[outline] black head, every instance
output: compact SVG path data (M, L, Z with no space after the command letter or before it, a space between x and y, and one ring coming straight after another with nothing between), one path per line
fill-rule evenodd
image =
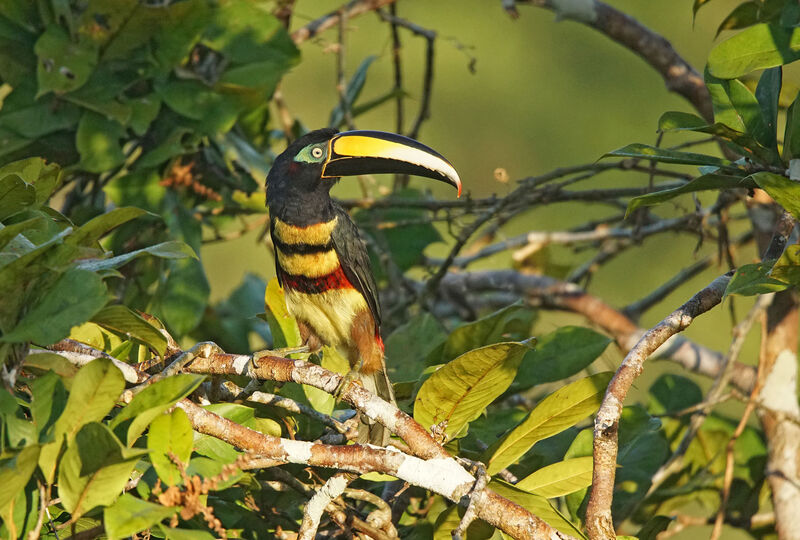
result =
M292 143L276 159L267 177L267 206L282 219L285 215L300 212L305 215L325 210L326 205L331 206L329 191L333 184L342 176L366 174L393 173L410 174L432 178L451 184L461 192L461 182L454 168L443 156L423 144L401 135L376 131L352 131L339 133L334 127L310 132Z

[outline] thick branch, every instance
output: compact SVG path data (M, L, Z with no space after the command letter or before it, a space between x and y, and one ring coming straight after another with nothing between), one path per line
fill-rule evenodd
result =
M628 354L609 385L595 420L593 452L594 464L591 492L587 508L586 525L590 538L595 539L615 538L615 534L611 512L618 447L618 427L625 398L634 381L642 371L644 361L671 337L687 328L696 317L708 311L719 303L730 280L730 273L718 278L646 333Z
M176 405L185 411L196 431L216 437L246 451L287 462L363 473L375 471L395 476L410 483L440 494L457 503L468 496L476 479L466 471L451 457L442 457L425 460L390 449L357 445L339 446L284 439L263 434L240 425L203 409L185 398ZM522 508L485 487L477 494L473 494L471 498L479 517L515 538L522 539L568 538Z

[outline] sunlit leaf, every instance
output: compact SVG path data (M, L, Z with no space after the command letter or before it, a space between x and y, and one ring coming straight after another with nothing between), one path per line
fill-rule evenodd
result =
M166 337L156 328L139 315L123 305L112 305L104 308L95 314L91 321L124 336L138 340L152 348L161 356L165 354L167 343Z
M414 405L414 419L424 427L429 428L442 422L447 422L445 431L450 438L458 434L465 425L479 416L487 406L504 392L514 379L517 369L522 358L529 349L527 345L520 343L498 343L467 352L443 366L427 379L418 392Z
M715 46L708 55L708 68L713 76L725 79L731 79L742 76L755 70L773 67L790 63L800 58L800 30L793 28L784 28L779 25L762 23L748 28Z
M519 481L515 486L520 489L531 492L546 498L553 498L563 496L585 488L592 484L593 458L590 456L564 460L537 470Z
M172 456L185 466L189 461L192 451L193 433L191 424L185 412L179 408L175 408L172 413L159 415L150 425L147 440L147 448L152 451L150 456L151 462L161 480L171 486L180 483L182 479L179 469L173 461Z
M128 493L124 493L115 503L104 510L103 521L106 532L110 539L128 537L148 528L173 515L179 510L175 507L168 507L145 501Z
M538 441L556 434L572 426L598 410L607 385L613 374L604 372L574 382L561 388L540 402L522 423L493 445L485 453L488 474L494 474L517 461L523 455Z
M668 163L693 165L704 166L712 166L728 168L733 167L730 161L715 157L702 154L692 153L655 147L642 144L634 143L608 153L602 157L616 157L635 158Z

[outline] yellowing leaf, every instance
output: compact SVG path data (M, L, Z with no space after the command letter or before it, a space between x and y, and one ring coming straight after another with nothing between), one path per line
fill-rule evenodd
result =
M528 416L523 422L487 450L484 456L489 474L494 474L514 463L530 449L536 442L556 434L574 425L598 409L608 383L613 375L609 372L604 372L574 382L558 390L543 400Z
M515 484L517 488L548 498L558 497L578 491L592 484L593 459L590 455L573 459L569 459L541 468Z
M514 379L522 357L529 349L524 343L506 342L479 348L463 354L445 365L428 378L419 390L414 406L414 417L425 429L447 420L446 433L450 439L460 432L465 425L479 416L487 406L505 391Z

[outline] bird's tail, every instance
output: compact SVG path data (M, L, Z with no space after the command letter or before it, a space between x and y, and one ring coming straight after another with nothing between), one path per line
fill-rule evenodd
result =
M375 371L369 374L360 373L360 378L364 388L385 400L396 405L393 389L386 373L385 363L383 369ZM390 440L391 432L381 424L371 420L362 414L360 418L357 443L368 443L380 446L386 446Z

